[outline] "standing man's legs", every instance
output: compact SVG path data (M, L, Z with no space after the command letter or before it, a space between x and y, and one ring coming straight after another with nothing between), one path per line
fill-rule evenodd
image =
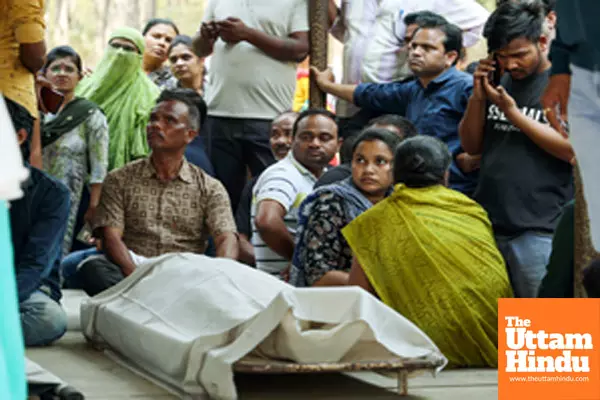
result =
M37 291L19 305L23 332L24 341L26 346L41 346L48 345L62 337L66 331L67 327L67 317L65 312L59 303L55 301L41 291Z
M223 183L229 195L231 201L232 209L236 210L244 186L246 181L246 170L242 148L241 140L243 136L245 120L241 119L214 117L209 116L203 129L203 135L208 153L217 178Z
M505 260L515 296L525 298L533 298L537 297L538 290L542 280L546 273L546 269L552 249L552 235L543 233L531 232L527 232L515 237L497 236L496 239L498 247Z
M272 152L269 140L271 121L255 119L246 119L244 123L243 137L242 144L244 162L248 166L253 177L259 175L269 166L275 162Z
M568 106L570 130L570 139L573 146L583 182L584 194L587 203L590 222L592 241L596 251L600 251L600 164L598 160L598 150L600 146L600 71L592 72L572 65L571 93Z

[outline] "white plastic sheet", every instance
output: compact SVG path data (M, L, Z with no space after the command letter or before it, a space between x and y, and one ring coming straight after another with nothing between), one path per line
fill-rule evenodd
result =
M3 97L0 93L0 191L0 200L13 200L19 198L23 195L21 188L21 183L28 178L28 171L24 166L15 131Z
M19 184L28 177L28 170L24 168L15 133L4 99L0 93L0 300L0 317L2 324L0 331L0 388L3 398L10 398L21 399L25 397L26 389L24 371L24 352L20 321L18 309L13 263L12 244L10 240L10 225L7 200L15 199L23 196Z
M106 345L127 365L183 395L197 396L207 392L214 399L237 399L233 376L233 364L248 354L275 359L290 360L294 362L323 362L383 361L401 358L411 359L424 357L433 360L446 360L433 342L412 323L361 289L352 287L340 288L297 289L269 275L233 261L189 254L172 254L150 260L118 285L82 304L82 329L88 338Z

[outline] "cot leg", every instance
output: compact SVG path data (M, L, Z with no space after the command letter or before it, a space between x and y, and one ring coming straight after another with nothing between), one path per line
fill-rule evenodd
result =
M408 371L403 369L398 372L398 394L402 396L407 396L408 394Z

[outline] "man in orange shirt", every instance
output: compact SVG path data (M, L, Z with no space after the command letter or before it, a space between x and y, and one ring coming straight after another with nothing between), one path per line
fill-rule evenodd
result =
M0 92L4 95L11 118L19 122L19 126L23 126L27 132L27 136L31 138L34 120L38 118L37 102L34 86L35 73L44 65L46 49L44 39L45 32L44 11L44 0L0 0Z

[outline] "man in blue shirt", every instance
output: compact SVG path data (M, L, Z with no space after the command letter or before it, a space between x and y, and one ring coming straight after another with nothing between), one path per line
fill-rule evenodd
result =
M70 205L69 191L64 185L36 168L29 166L30 177L23 185L24 196L10 203L11 229L20 313L25 345L30 346L48 345L62 336L66 330L67 317L59 302L61 297L59 273L59 265L62 240L66 228ZM27 133L17 121L13 121L18 132L19 143L25 153Z
M476 186L477 180L476 174L477 158L470 156L462 151L458 134L458 125L466 108L473 85L471 76L457 70L454 66L458 59L462 44L462 33L458 27L449 23L438 23L421 26L417 29L409 45L409 66L415 77L410 79L392 83L348 85L336 84L331 70L320 72L313 67L312 71L321 90L345 100L354 102L359 107L377 112L403 115L415 125L420 134L437 137L447 144L454 158L451 168L450 186L468 195L472 194Z

